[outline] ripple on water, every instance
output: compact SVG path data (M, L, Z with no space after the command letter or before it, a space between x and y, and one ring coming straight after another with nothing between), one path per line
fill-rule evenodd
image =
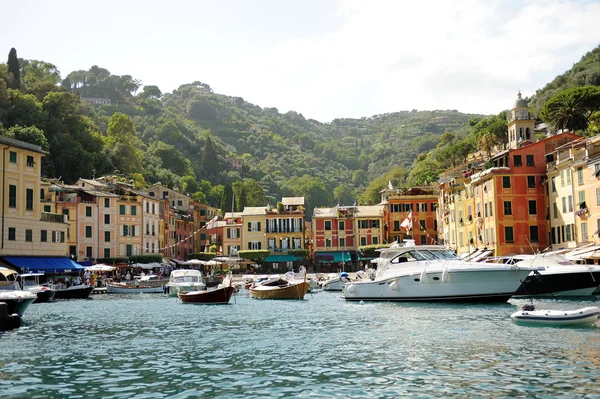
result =
M509 317L521 302L493 305L475 304L347 303L333 293L322 292L308 296L306 301L260 301L236 294L234 303L222 306L188 306L161 295L130 296L103 295L87 301L64 301L29 307L22 329L0 335L0 396L20 397L187 398L330 397L334 398L463 397L599 398L600 392L597 371L600 367L600 329L530 328L513 324ZM585 306L586 302L548 302L566 309Z

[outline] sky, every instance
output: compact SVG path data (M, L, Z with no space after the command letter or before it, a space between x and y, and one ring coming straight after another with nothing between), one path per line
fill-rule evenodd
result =
M511 107L519 89L525 97L532 95L600 44L600 0L415 0L171 0L106 0L100 3L76 0L21 0L3 3L0 54L15 47L20 58L48 61L57 66L63 78L70 72L98 65L117 75L130 75L148 85L156 85L166 94L183 84L199 81L209 84L215 93L239 97L262 107L275 107L283 113L291 110L324 123L337 118L357 118L404 110L438 110L453 109L467 113L494 114Z

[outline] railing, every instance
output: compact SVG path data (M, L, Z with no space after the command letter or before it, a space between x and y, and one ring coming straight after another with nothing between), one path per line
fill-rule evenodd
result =
M268 229L267 227L266 232L267 233L301 233L302 231L302 229Z
M46 212L41 212L41 216L40 220L42 221L58 223L65 223L65 215L61 214L52 213Z

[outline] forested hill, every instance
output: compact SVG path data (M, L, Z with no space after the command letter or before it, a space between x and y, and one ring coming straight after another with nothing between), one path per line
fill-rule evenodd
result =
M538 116L544 104L559 91L580 86L600 86L600 45L583 56L580 61L574 64L572 68L557 77L547 84L541 89L537 90L534 96L530 99L529 106L533 110L534 115Z
M454 110L438 111L404 111L355 119L336 119L328 123L307 119L297 112L280 113L276 108L262 108L237 97L214 93L207 83L197 82L182 85L171 93L164 94L149 82L145 86L130 75L117 76L98 66L61 75L57 67L49 62L16 58L16 50L11 49L7 64L0 64L0 134L39 144L50 153L44 158L43 175L72 183L78 178L114 174L143 186L158 182L183 191L206 203L227 209L225 199L235 191L237 207L273 204L283 196L305 196L308 210L316 206L373 202L374 198L365 195L365 188L375 179L393 174L396 184L407 183L408 169L418 155L435 147L444 133L463 134L468 130L467 122L472 116ZM240 173L229 166L229 159L243 160L243 169ZM111 104L92 104L106 100Z

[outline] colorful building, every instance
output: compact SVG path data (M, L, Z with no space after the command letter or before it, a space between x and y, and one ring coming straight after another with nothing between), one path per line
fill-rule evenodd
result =
M66 257L68 253L66 240L67 232L67 224L63 216L50 207L42 207L42 198L53 195L47 191L42 191L42 187L48 188L48 185L43 186L41 182L41 166L42 158L46 153L39 146L6 137L0 135L0 145L2 160L0 170L2 185L2 198L1 202L2 214L0 221L0 256L9 255L24 256L61 256Z
M267 247L271 253L264 261L267 266L271 266L275 269L282 268L290 268L299 260L297 256L288 253L289 250L300 249L304 248L305 233L304 228L305 215L304 206L304 197L283 197L277 208L267 207L265 217L265 235Z
M438 238L437 223L437 216L438 190L431 185L413 187L408 189L394 189L391 185L380 192L381 196L381 205L385 206L384 219L384 230L383 238L384 242L391 242L395 241L402 242L407 238L414 238L417 244L430 244L437 243ZM402 223L410 217L412 219L410 229L402 227Z

